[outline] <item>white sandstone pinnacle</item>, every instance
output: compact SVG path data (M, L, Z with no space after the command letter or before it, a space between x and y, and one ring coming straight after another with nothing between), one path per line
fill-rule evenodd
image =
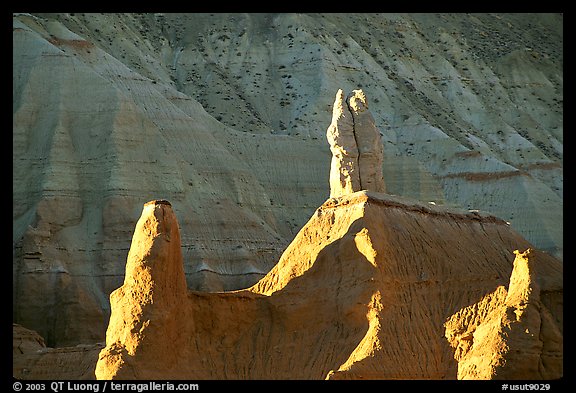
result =
M332 154L332 158L330 174L330 197L337 197L362 190L367 190L386 193L386 188L382 172L383 158L383 148L380 138L380 133L369 110L365 93L361 90L354 90L345 99L343 89L338 89L333 107L332 121L327 130L327 137Z

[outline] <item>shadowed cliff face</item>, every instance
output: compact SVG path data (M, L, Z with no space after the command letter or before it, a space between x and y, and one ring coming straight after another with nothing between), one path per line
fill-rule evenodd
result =
M15 14L13 20L13 241L14 321L39 332L50 346L102 341L110 311L108 295L122 284L130 240L143 203L156 198L170 199L183 231L181 246L187 286L196 290L229 290L249 287L266 275L313 212L329 195L330 150L325 138L336 91L362 89L368 98L370 112L381 135L384 153L383 172L387 193L491 212L506 221L537 248L562 255L563 127L563 15L550 14L325 14Z

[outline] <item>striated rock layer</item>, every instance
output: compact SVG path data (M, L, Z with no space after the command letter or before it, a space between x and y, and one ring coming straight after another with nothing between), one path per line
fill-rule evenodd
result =
M562 266L557 259L536 250L515 256L513 251L533 249L532 245L501 220L491 215L431 205L378 193L362 191L327 200L300 231L271 271L256 284L245 290L211 293L186 290L182 264L178 223L169 203L154 201L146 204L136 227L128 259L124 284L111 294L112 312L107 332L105 348L101 351L95 373L98 379L394 379L518 378L527 379L555 378L562 375Z

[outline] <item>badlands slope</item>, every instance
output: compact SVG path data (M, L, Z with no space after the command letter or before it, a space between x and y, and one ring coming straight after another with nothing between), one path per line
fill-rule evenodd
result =
M130 240L144 202L160 198L169 199L181 225L183 264L188 289L206 291L248 288L268 273L295 235L329 195L330 150L326 138L335 92L362 88L368 95L372 114L382 136L386 192L422 201L487 211L504 220L536 247L562 257L563 161L563 16L548 14L447 14L36 14L13 15L13 321L38 332L50 347L103 341L110 312L109 294L123 283Z

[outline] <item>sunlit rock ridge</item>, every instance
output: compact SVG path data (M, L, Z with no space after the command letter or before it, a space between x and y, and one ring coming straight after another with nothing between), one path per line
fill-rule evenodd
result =
M177 218L167 200L146 202L134 231L123 285L110 294L112 311L106 334L106 346L99 355L94 374L99 379L487 379L526 380L555 379L563 377L563 291L562 264L550 255L534 249L503 221L493 216L440 207L371 191L358 191L329 199L317 209L268 274L248 289L223 292L188 291L185 283Z
M13 14L13 321L42 335L48 347L103 342L110 312L109 294L122 284L134 228L146 201L168 199L179 221L184 274L189 290L214 291L248 288L269 273L289 243L330 194L331 151L326 139L336 92L362 90L368 98L370 111L383 148L382 170L386 193L424 202L489 212L505 221L535 247L561 258L563 247L563 15L554 14L67 14Z

